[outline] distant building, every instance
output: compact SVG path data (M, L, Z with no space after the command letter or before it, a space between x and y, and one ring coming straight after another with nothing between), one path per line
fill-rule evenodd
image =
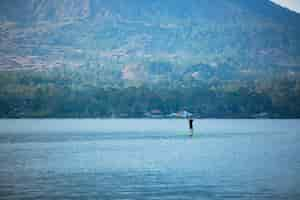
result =
M252 117L257 118L268 118L269 116L269 114L265 112L261 113L259 113L252 116Z
M172 118L177 118L178 117L177 113L172 113L168 115L167 116L167 117Z
M184 110L185 111L181 111L176 113L172 113L168 115L168 117L175 118L186 118L194 116L193 115L193 114L189 112Z
M151 110L151 114L156 115L161 115L162 113L160 110L156 109L155 110Z
M160 111L162 110L156 109L152 110L151 111L144 114L146 116L144 117L155 118L163 118L164 116L164 114Z
M185 111L180 112L179 115L184 118L192 117L193 115L193 114L189 112L184 110Z

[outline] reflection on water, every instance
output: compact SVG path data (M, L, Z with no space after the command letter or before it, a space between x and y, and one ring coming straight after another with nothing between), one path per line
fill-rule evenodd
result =
M197 120L194 138L187 136L187 122L183 120L1 120L0 126L0 199L138 199L300 199L300 193L298 187L300 183L300 150L300 123L296 120Z

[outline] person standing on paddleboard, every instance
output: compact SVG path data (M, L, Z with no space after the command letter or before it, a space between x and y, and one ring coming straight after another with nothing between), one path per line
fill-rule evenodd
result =
M190 134L190 136L193 136L194 132L193 124L194 120L193 121L192 113L190 113L186 111L185 112L184 110L183 115L186 119L188 119Z
M189 117L188 121L189 119L189 121L190 136L193 136L194 133L193 124L194 121L192 117Z

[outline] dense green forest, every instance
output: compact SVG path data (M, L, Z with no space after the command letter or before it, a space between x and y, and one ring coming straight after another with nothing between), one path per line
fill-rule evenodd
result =
M132 86L125 86L121 82L119 86L98 86L83 80L75 82L62 76L56 75L47 75L43 72L6 72L0 74L0 117L5 118L16 118L27 117L38 118L51 117L55 118L70 117L97 117L101 118L114 117L144 117L153 110L157 110L161 113L161 117L167 117L168 114L186 110L194 114L195 117L244 118L271 117L269 118L293 118L300 117L300 81L292 80L283 78L279 79L264 79L253 81L240 81L236 80L224 81L213 80L211 81L179 81L175 84L144 85Z

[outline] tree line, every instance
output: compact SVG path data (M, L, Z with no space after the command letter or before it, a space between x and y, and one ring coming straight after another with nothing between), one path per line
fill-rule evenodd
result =
M300 86L299 81L294 81L286 79L281 80L242 82L243 81L229 82L219 81L208 83L203 82L195 84L182 83L177 85L155 86L142 85L133 87L102 87L90 85L75 85L61 81L55 80L57 82L46 81L42 79L24 80L17 78L2 76L0 91L0 117L3 118L74 118L87 118L130 117L145 117L145 113L151 112L153 110L159 110L163 116L168 114L186 110L192 113L197 117L238 118L266 117L275 118L296 118L300 117Z

